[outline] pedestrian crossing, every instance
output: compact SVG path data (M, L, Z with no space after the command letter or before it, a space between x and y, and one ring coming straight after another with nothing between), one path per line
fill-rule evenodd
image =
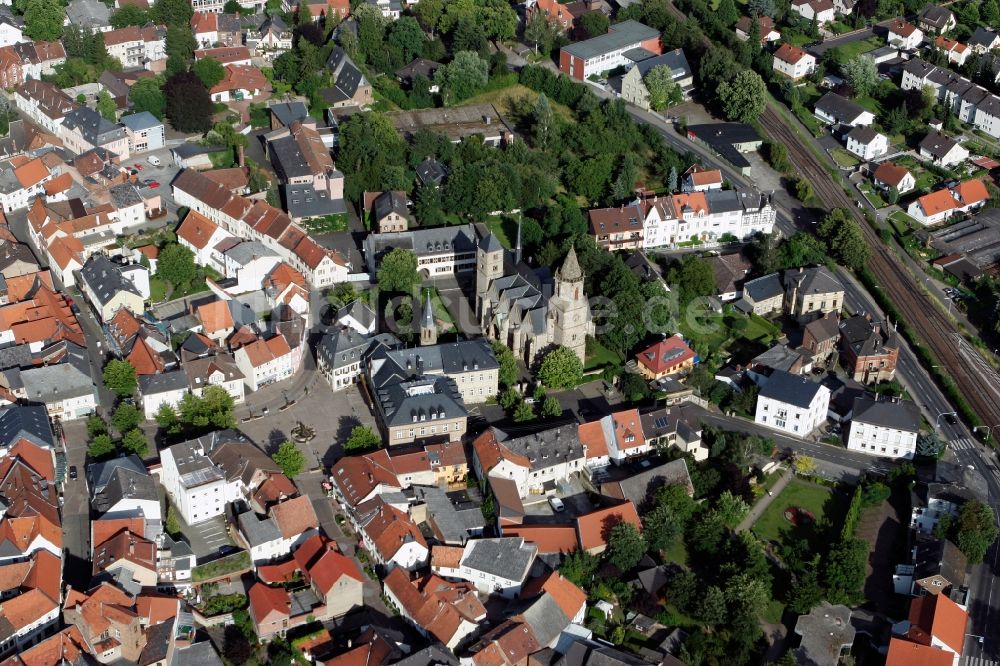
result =
M955 450L968 450L975 449L976 445L975 441L969 438L961 438L959 439L949 441L948 444Z
M962 661L962 666L998 666L998 662L984 657L965 657Z

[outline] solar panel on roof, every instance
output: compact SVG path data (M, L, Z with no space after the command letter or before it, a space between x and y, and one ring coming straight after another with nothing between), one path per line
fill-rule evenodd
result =
M657 428L663 428L667 427L668 423L668 417L659 417L655 419L654 424Z

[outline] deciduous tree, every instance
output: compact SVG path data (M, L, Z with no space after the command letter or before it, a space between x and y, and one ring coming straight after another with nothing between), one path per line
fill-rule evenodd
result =
M377 271L377 283L380 289L386 292L405 293L410 293L420 280L417 270L417 264L416 255L411 251L400 248L395 248L382 258Z
M24 6L24 21L25 25L24 32L27 36L36 41L58 41L63 32L63 26L65 18L65 8L59 0L27 0Z
M584 14L579 20L580 26L589 37L596 37L602 35L607 34L610 24L610 20L603 12L597 11L592 11Z
M563 346L559 346L546 353L539 366L538 377L542 384L549 388L569 388L575 386L583 377L583 366L575 352Z
M225 70L221 64L213 58L209 57L198 59L192 66L191 71L195 73L207 89L211 89L225 78Z
M344 445L344 452L351 455L365 453L376 450L381 447L382 443L381 437L369 427L361 425L354 427Z
M96 101L96 109L99 114L106 119L112 122L117 121L117 106L114 100L106 90L101 90Z
M148 441L142 430L138 428L134 428L124 433L121 443L123 449L140 457L144 457L148 449Z
M279 447L277 451L272 455L272 459L281 469L284 475L291 479L293 479L301 473L305 466L306 462L305 456L301 450L293 443L289 441L285 441Z
M879 74L874 59L867 55L860 55L842 65L841 70L845 79L857 96L863 97L871 94L879 84Z
M111 17L111 26L115 29L119 29L131 26L143 26L150 21L150 16L148 11L136 5L125 5L118 9Z
M108 434L101 434L94 437L89 444L87 453L91 459L97 461L109 457L114 454L116 448L112 439Z
M543 54L547 54L551 51L556 35L555 28L542 11L537 11L532 13L526 24L524 35L526 40L534 45L536 52L540 50Z
M665 65L657 65L649 70L643 80L649 95L649 103L652 110L660 111L670 106L680 103L683 99L682 92L673 79L673 73L670 67Z
M998 530L992 507L976 500L972 500L965 503L960 510L958 518L952 530L955 543L972 564L982 562L988 548L998 538Z
M727 119L738 122L749 123L755 122L763 112L765 107L767 94L766 87L760 75L750 70L739 70L731 80L723 81L718 85L717 94L722 106L723 111Z
M108 389L120 396L130 396L136 391L137 383L135 368L128 361L117 359L112 359L105 366L103 372L103 379L105 384Z
M141 78L130 88L129 98L133 105L133 111L138 112L147 111L160 120L164 118L166 107L166 100L161 89L164 80L158 76Z
M564 412L558 399L553 396L546 396L542 403L541 412L541 416L547 418L559 416Z
M189 285L197 276L197 267L194 261L194 254L190 249L177 243L170 243L161 250L157 264L157 276L168 282L175 288Z
M499 384L503 387L509 387L517 383L519 376L519 370L516 358L510 348L503 344L497 341L492 343L491 347L499 365L499 374L498 378Z
M622 522L612 527L607 538L608 546L608 560L623 573L629 571L639 563L646 551L646 544L642 535L636 527L630 523Z
M122 402L116 408L111 419L111 424L118 432L123 434L137 426L141 419L141 414L138 408L133 404L126 402Z
M474 51L458 51L451 63L441 67L435 72L435 80L442 89L442 95L447 103L458 102L472 96L485 86L488 80L488 63L484 60Z

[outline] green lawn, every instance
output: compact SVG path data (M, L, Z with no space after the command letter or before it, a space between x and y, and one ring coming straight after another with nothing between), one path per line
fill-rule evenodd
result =
M857 56L871 51L883 45L883 42L877 38L873 37L865 40L853 42L836 47L837 53L842 62L848 62Z
M843 168L853 168L859 164L859 160L853 155L844 149L840 148L837 148L830 151L832 157L839 166Z
M686 567L688 557L685 544L683 538L677 538L671 546L663 554L665 560L676 563L682 567Z
M867 197L876 208L882 208L888 205L882 198L878 190L873 187L870 183L865 182L860 185L860 189Z
M781 333L781 329L776 325L760 316L755 314L751 314L748 320L748 327L742 331L741 337L751 341L770 341L770 339L778 337Z
M615 352L606 348L596 338L588 337L586 347L586 357L584 368L587 371L604 367L610 365L617 367L622 363L621 357Z
M494 234L505 248L509 250L513 248L517 233L517 222L509 218L491 218L486 223L487 228Z
M814 527L821 525L833 494L831 489L794 478L772 502L753 526L753 530L757 535L766 540L781 541L790 536L794 528L784 515L785 510L794 506L811 512L815 519Z
M441 298L438 291L435 287L432 291L431 300L434 315L440 326L440 322L446 322L443 328L446 332L454 327L454 320Z

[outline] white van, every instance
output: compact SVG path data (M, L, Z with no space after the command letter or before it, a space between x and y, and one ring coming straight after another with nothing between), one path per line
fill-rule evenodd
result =
M154 155L152 155L147 158L147 160L150 164L154 166L159 167L162 163L160 159Z
M552 508L556 512L561 512L565 510L565 506L561 499L557 497L549 497L548 500Z

